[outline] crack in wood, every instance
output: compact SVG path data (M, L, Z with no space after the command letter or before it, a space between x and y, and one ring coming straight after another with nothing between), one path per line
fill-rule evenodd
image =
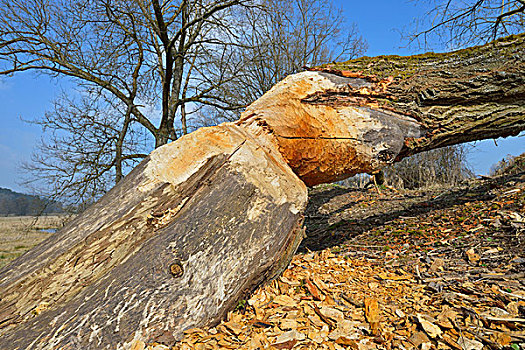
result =
M300 139L309 140L352 140L359 141L359 139L351 137L330 137L318 136L314 137L300 136L287 136L273 134L279 138L290 139L294 140L297 139L302 140Z

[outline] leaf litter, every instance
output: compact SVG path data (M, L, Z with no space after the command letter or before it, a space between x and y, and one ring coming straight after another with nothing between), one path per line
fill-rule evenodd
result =
M360 349L451 349L466 350L495 349L525 349L525 173L516 175L473 180L458 188L417 191L384 191L347 189L335 186L313 188L306 218L308 236L286 270L276 279L258 288L218 325L212 328L187 330L184 337L172 349ZM166 345L137 342L132 349L168 349Z

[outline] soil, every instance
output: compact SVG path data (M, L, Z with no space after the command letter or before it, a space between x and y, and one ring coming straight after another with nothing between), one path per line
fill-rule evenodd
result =
M442 254L459 257L466 247L496 247L501 248L497 258L484 258L484 266L492 267L518 257L525 258L525 237L523 236L525 208L525 173L515 175L492 177L485 177L466 181L460 186L452 188L439 188L419 190L397 190L389 188L369 188L368 190L349 188L333 185L320 186L311 190L309 204L305 214L306 236L299 248L299 252L316 251L331 249L368 253L392 250L402 251L407 256L419 257L429 254L433 255ZM519 264L513 268L524 272L525 265Z

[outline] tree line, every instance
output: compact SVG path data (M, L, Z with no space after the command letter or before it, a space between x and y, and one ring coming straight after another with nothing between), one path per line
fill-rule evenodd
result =
M17 216L21 216L63 213L64 211L61 203L41 198L37 196L28 195L12 191L4 188L0 188L0 216L8 216L12 215Z

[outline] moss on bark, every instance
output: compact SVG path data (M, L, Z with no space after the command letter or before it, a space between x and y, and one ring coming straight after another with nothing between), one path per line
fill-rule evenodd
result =
M398 158L439 147L471 141L519 134L525 127L525 33L503 38L482 46L478 46L447 53L428 53L411 56L390 56L364 57L344 62L329 64L314 68L314 70L328 71L339 75L361 77L377 83L391 77L391 81L380 95L374 97L377 108L413 117L422 125L426 132L423 137L416 139L407 139L403 150ZM348 101L347 96L340 94L339 100ZM331 95L331 103L338 99Z

